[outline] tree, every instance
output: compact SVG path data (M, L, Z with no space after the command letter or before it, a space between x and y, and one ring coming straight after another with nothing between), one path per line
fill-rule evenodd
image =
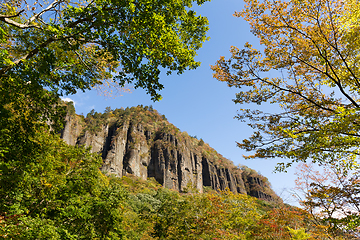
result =
M21 156L10 161L0 161L0 237L12 239L91 239L95 238L104 239L108 236L112 239L121 239L124 234L123 219L126 205L127 193L115 180L106 178L100 171L101 158L96 154L91 154L89 150L79 147L69 146L56 135L49 134L48 130L44 128L35 135L34 142L38 143L35 149L31 149L31 154Z
M313 234L305 233L305 228L309 233L309 227L306 223L307 213L301 209L295 207L291 207L283 205L279 205L262 215L258 222L252 225L250 233L250 239L313 239ZM316 239L322 239L321 237Z
M298 166L295 193L299 197L300 203L304 208L310 214L315 225L320 226L325 229L328 236L339 237L343 237L347 239L358 239L359 235L360 223L359 192L360 194L359 166L345 161L323 165L321 171L317 170L311 165L303 163Z
M206 39L207 19L190 10L194 1L121 1L117 0L107 1L102 0L86 1L53 0L50 4L46 1L36 1L31 3L21 0L6 0L1 3L0 21L0 114L5 117L0 120L5 143L14 134L8 131L9 119L17 118L16 123L29 131L37 121L51 120L54 129L58 130L61 126L64 110L58 103L57 96L65 94L72 94L79 90L84 90L114 81L123 86L127 83L134 83L135 87L145 88L153 100L159 100L162 96L157 92L164 87L159 82L160 69L167 70L168 74L175 72L181 75L185 70L197 68L201 64L194 60L196 53ZM28 117L14 114L16 109L28 111ZM196 4L202 4L207 0L197 0ZM5 148L6 144L1 144L0 148ZM50 91L44 91L43 87ZM0 153L6 151L0 149Z
M75 93L77 89L84 90L101 83L106 79L111 78L117 81L122 85L133 82L135 86L145 88L155 101L160 99L158 91L164 87L159 82L160 67L166 69L168 74L175 72L181 74L187 69L194 69L201 64L194 60L196 53L206 39L207 23L206 17L196 16L195 12L191 10L193 0L181 1L123 1L115 0L107 1L101 0L85 1L55 0L49 3L45 1L35 1L32 5L22 0L10 0L3 2L0 17L0 32L2 61L0 65L0 75L2 81L20 77L23 83L37 84L65 94ZM196 3L200 5L207 0L197 0Z
M266 112L260 107L256 109L242 109L242 113L237 116L240 120L249 119L249 125L256 130L251 137L238 144L243 149L256 152L248 157L272 158L279 157L291 159L289 163L280 163L276 169L283 170L294 162L311 160L329 168L325 173L312 175L311 169L304 168L297 183L305 192L305 198L302 203L306 210L312 214L314 222L319 226L321 237L358 238L359 222L358 200L359 192L358 179L359 169L358 165L359 145L359 62L359 41L358 37L360 4L356 1L327 0L283 1L265 1L246 0L245 10L234 14L238 17L243 16L250 24L253 32L259 39L264 51L254 49L248 42L242 51L235 47L231 48L232 56L227 61L223 56L213 68L215 77L241 90L236 96L235 103L261 105L278 104L277 112ZM322 234L320 230L324 228L328 231Z
M250 234L250 230L260 217L259 206L255 198L242 194L234 194L229 191L225 191L217 193L193 194L180 195L179 193L171 190L159 188L153 197L142 195L137 195L138 199L141 196L138 209L140 215L142 219L148 219L149 222L153 222L153 230L152 237L158 239L243 239Z
M276 169L283 170L293 162L311 160L318 163L344 160L354 161L359 154L360 138L359 112L360 74L359 70L360 48L360 40L358 36L359 25L358 18L346 18L351 12L359 13L359 1L325 0L311 0L269 1L245 0L246 4L244 11L234 13L236 17L243 17L250 24L252 33L259 38L263 50L256 50L248 42L242 50L235 47L230 48L231 56L227 61L223 56L212 68L218 80L226 82L231 87L240 88L234 102L240 104L251 104L250 108L242 109L237 118L241 120L248 120L251 127L256 130L252 136L237 145L248 151L256 151L247 157L271 158L277 157L291 159L288 163L280 163ZM277 104L278 108L277 112L267 112L260 107L253 109L257 105Z

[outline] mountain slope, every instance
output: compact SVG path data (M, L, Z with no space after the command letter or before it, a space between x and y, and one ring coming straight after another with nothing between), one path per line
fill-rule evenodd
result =
M186 132L182 132L167 121L165 116L160 114L151 107L145 107L141 106L124 109L112 110L108 108L103 114L91 111L86 118L76 115L72 105L68 103L69 113L66 118L66 124L60 136L70 145L83 145L92 147L91 151L101 154L103 160L102 171L121 177L130 174L145 179L153 177L158 182L168 188L184 192L196 189L201 193L207 188L223 190L227 188L234 193L242 193L262 199L271 201L279 199L272 190L267 179L253 170L246 167L237 167L229 160L223 157L202 140L189 136Z

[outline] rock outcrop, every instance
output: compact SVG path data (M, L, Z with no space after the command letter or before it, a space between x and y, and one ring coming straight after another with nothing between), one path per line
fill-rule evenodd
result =
M76 145L91 146L91 151L101 154L103 161L101 170L109 174L113 174L119 177L129 174L145 179L152 177L165 187L183 192L193 189L203 192L205 186L217 190L223 190L228 188L232 192L248 194L252 196L268 200L273 200L277 198L264 177L252 171L252 175L246 171L234 166L232 162L224 158L201 140L191 137L185 132L181 132L155 110L138 106L133 108L119 109L102 114L91 112L85 119L73 114L66 117L66 124L60 136L69 144Z

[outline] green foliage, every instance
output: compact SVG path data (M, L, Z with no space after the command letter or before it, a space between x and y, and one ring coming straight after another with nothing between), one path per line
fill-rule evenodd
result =
M122 179L104 176L98 169L101 163L100 157L89 153L88 149L68 146L56 135L52 135L45 131L37 131L35 140L40 144L38 149L34 150L33 155L19 161L1 162L0 215L0 236L15 239L170 239L253 239L254 234L259 234L259 230L256 226L262 223L263 219L267 219L273 207L255 198L241 194L234 194L229 191L217 192L213 191L206 193L188 193L184 194L164 188L153 179L145 181L130 175L123 177ZM274 215L280 217L287 217L286 221L290 222L294 220L294 213L283 214ZM298 226L307 227L299 219L300 225L288 225L293 228ZM281 231L287 231L281 226ZM275 224L289 224L280 222Z
M0 237L11 239L242 239L251 238L260 232L257 226L268 226L265 220L274 218L257 199L244 195L234 194L228 191L197 194L192 191L182 194L160 187L154 180L144 181L128 176L121 179L105 176L99 170L102 159L85 148L68 146L48 129L49 119L55 132L61 128L66 106L70 114L74 114L72 104L64 106L58 102L57 96L87 89L113 78L123 85L127 82L133 82L135 86L145 88L155 101L160 99L158 92L163 87L159 82L160 69L181 73L187 69L193 69L200 65L194 59L196 52L206 38L207 20L190 10L193 1L136 1L100 0L79 2L55 1L46 7L44 2L34 2L32 7L26 1L15 0L1 3L0 26L0 227ZM100 130L103 123L121 124L113 118L125 120L136 119L133 124L143 123L144 127L153 128L157 134L181 135L187 142L207 152L217 166L228 167L232 164L207 145L180 132L151 107L140 107L113 110L108 107L103 114L91 111L83 121L94 127L86 129L95 133ZM305 236L298 226L303 227L300 220L298 225L290 224L289 232L299 237ZM275 221L277 233L283 231L283 221ZM277 219L287 215L286 222L292 222L288 214L277 214ZM54 18L42 18L42 14L48 15ZM197 0L198 5L206 2ZM42 10L36 9L40 5Z
M99 156L90 154L88 149L69 146L56 135L51 135L44 129L39 129L32 140L38 143L37 148L32 150L32 155L23 157L14 161L0 161L1 176L0 183L0 215L4 218L1 222L0 236L18 239L61 239L65 238L76 239L91 239L97 237L104 238L111 235L115 239L120 239L123 234L121 225L123 217L123 205L127 195L120 185L104 176L99 170L101 160Z
M71 102L65 102L65 104L67 107L67 113L71 115L71 116L75 116L76 114L75 110L74 103L70 101Z
M257 204L251 205L254 203L251 198L244 195L233 195L229 192L225 192L221 195L215 194L201 194L181 195L177 192L162 188L159 188L155 193L144 195L137 194L137 198L141 199L138 203L138 208L143 209L139 212L142 213L141 219L148 220L153 223L153 228L150 232L153 239L207 239L211 238L228 239L240 239L243 235L242 230L254 223L257 219L255 209ZM248 211L241 211L247 208L248 206Z
M86 128L82 131L86 131L87 130L92 133L96 133L100 131L102 126L105 124L109 123L109 119L110 115L109 113L105 113L103 114L96 112L93 108L87 115L85 119Z
M296 229L291 229L289 226L288 229L291 236L291 239L294 240L306 240L310 238L310 235L306 233L304 228Z
M13 229L2 229L2 235L14 236L19 235L29 239L38 238L56 238L60 236L79 239L78 235L86 239L93 239L92 233L111 236L115 239L123 234L117 235L109 228L120 228L120 216L116 209L111 213L106 213L107 204L113 205L113 201L104 201L98 193L107 189L97 190L98 177L95 172L95 160L84 161L95 158L89 156L89 151L64 147L47 130L48 122L55 133L62 128L66 107L59 103L58 95L76 93L113 79L123 86L127 82L132 82L137 87L145 88L154 101L160 99L159 91L164 87L159 83L160 69L181 74L186 70L197 68L201 64L194 60L196 53L206 39L207 19L190 10L193 1L139 1L135 4L130 1L55 1L51 2L39 1L28 3L24 0L1 2L0 23L0 132L1 215L14 221ZM93 123L92 133L99 131L101 114L93 112L84 120ZM70 153L75 154L80 162L76 164L80 173L73 177L72 163L68 158ZM33 236L31 232L42 227L50 229L48 233ZM74 186L73 192L78 194L78 200L65 189L70 186ZM113 219L102 227L104 218L101 213ZM104 205L104 211L95 211L98 207L97 202ZM79 170L88 168L91 175L87 175ZM73 108L68 106L69 113L73 114ZM64 201L68 201L69 207L65 207ZM62 233L59 225L66 229ZM56 218L63 215L62 221ZM112 117L108 111L106 117ZM56 230L49 225L56 225ZM195 1L200 4L206 1ZM95 184L90 188L89 183Z
M195 61L196 52L207 38L208 22L205 17L199 16L192 10L192 0L182 1L141 1L135 2L113 0L109 1L97 0L72 3L65 1L55 1L51 3L43 1L36 2L30 6L27 2L21 1L19 5L4 4L1 10L0 27L0 38L1 50L0 78L9 76L21 79L23 83L29 82L49 88L55 92L68 94L75 93L78 89L83 90L88 89L97 84L102 84L109 79L113 79L123 86L127 82L133 82L135 87L145 88L155 101L161 98L158 92L164 87L159 82L160 69L166 70L168 74L175 72L180 74L189 69L195 69L201 64ZM201 5L204 1L195 1ZM53 18L42 18L46 15Z

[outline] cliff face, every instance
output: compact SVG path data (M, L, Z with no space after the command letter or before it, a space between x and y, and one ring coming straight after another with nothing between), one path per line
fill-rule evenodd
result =
M91 146L91 151L101 154L103 160L102 171L121 177L127 174L131 174L144 179L152 177L165 187L183 192L188 191L192 188L196 188L199 192L203 192L203 187L209 187L216 190L223 190L227 188L233 192L244 193L268 200L275 200L276 195L271 189L266 179L253 171L252 173L236 167L228 160L224 158L201 140L191 137L185 132L181 132L174 126L166 121L165 117L158 114L156 110L146 107L135 107L128 109L118 109L101 114L92 112L84 119L74 114L66 116L66 124L60 136L69 144Z

